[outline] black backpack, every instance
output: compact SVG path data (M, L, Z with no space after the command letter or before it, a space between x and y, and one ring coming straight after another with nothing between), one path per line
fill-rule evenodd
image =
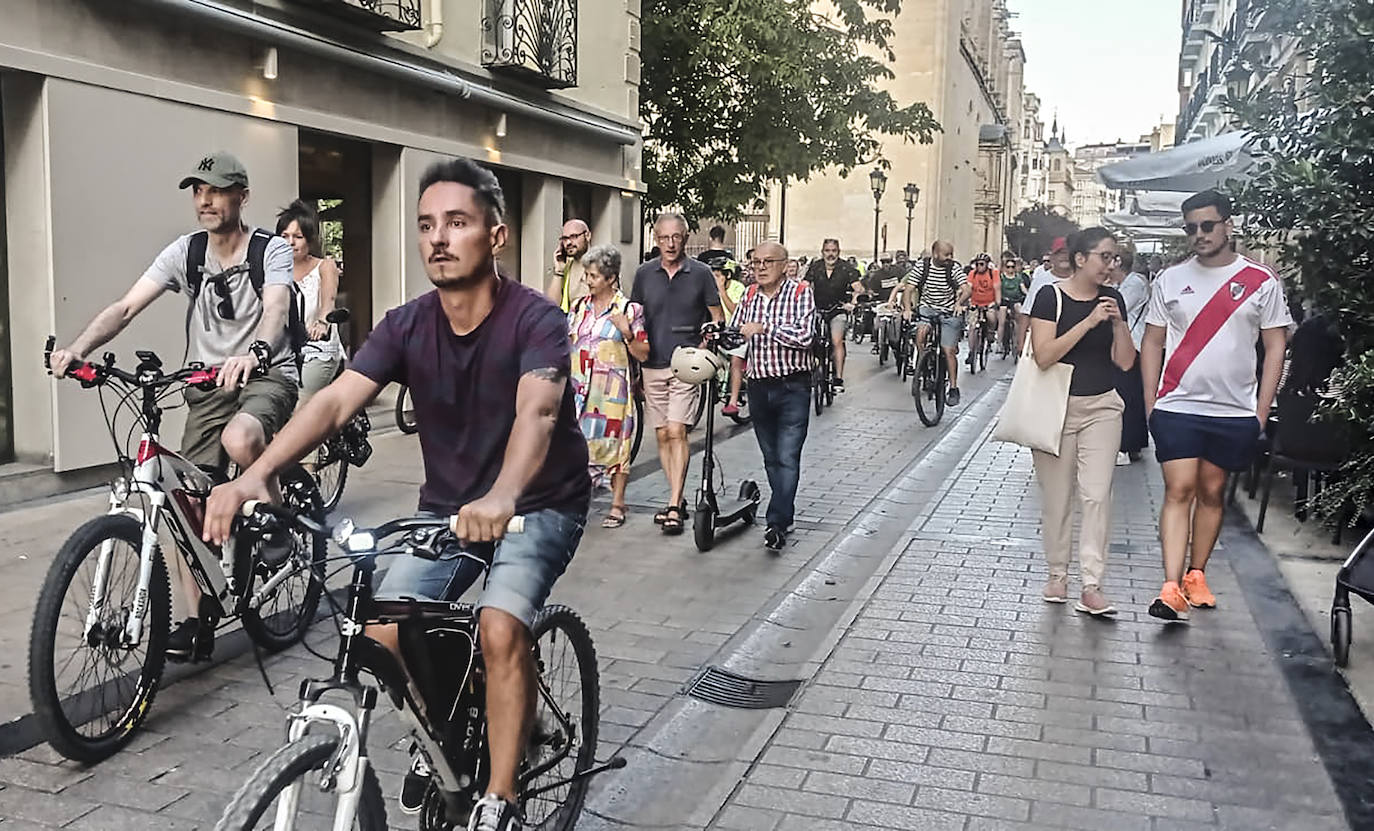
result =
M204 279L203 270L208 247L208 231L200 230L189 236L186 265L186 275L188 292L190 299L187 316L187 332L189 345L189 331L193 309ZM294 281L290 285L291 294L289 303L287 327L288 342L298 371L303 363L303 350L310 339L304 322L304 295ZM265 280L265 251L274 235L260 227L251 231L246 261L250 282L256 295L261 299ZM232 267L226 273L237 273Z
M918 291L923 294L932 268L932 262L931 258L927 257L922 259L922 267L921 274L918 284ZM952 262L946 270L946 280L952 292L957 296L960 286L954 275L954 270L958 265Z

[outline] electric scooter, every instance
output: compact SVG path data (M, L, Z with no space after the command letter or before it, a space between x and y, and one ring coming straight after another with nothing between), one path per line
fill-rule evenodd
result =
M737 522L754 523L761 498L761 491L756 481L749 479L741 481L736 499L718 499L715 489L716 470L718 465L714 452L714 422L720 399L719 386L715 381L715 372L711 370L709 379L704 384L709 399L706 406L706 430L701 485L698 491L693 519L694 540L699 551L706 552L714 546L716 530L726 528ZM745 339L736 328L713 322L702 325L700 333L706 344L706 352L712 362L719 361L718 348L734 349L744 344Z

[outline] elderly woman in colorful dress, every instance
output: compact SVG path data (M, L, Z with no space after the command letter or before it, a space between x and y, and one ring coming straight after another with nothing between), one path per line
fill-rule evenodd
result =
M619 289L621 254L617 248L605 245L592 247L582 258L588 294L577 300L568 313L572 362L571 375L582 430L587 440L592 478L598 486L610 485L613 503L601 526L607 528L623 527L627 514L625 496L637 418L631 383L631 362L647 360L650 349L641 305L630 302Z

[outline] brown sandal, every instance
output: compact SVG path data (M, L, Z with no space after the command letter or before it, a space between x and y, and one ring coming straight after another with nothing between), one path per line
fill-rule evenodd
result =
M601 528L612 529L619 528L625 525L627 518L627 511L626 506L620 505L613 505L604 519L601 524Z
M665 535L678 535L682 533L684 529L684 523L686 516L686 510L680 505L673 505L668 508L665 518L662 524L662 530Z

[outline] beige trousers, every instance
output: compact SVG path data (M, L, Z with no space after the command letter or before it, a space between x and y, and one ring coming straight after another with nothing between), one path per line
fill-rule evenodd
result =
M1059 456L1033 450L1035 471L1040 485L1043 509L1042 535L1050 578L1066 579L1071 555L1072 537L1073 497L1076 489L1081 505L1082 518L1079 539L1080 572L1083 588L1102 587L1111 525L1112 482L1120 443L1124 405L1120 396L1113 390L1096 396L1069 396Z

